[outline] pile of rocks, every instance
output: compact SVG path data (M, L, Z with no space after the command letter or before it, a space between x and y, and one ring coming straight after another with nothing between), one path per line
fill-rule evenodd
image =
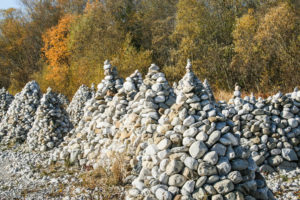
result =
M209 83L207 79L205 79L203 83L204 88L206 91L208 95L211 102L215 102L215 98L213 92Z
M107 102L107 108L102 112L95 116L95 123L89 131L96 134L92 140L83 140L81 144L82 149L83 155L82 157L87 159L87 162L80 162L81 165L85 164L97 168L99 165L109 167L115 160L109 152L116 152L120 153L125 151L125 147L124 143L120 142L116 134L118 132L118 128L120 124L120 119L125 116L128 111L129 106L128 106L138 92L141 85L143 83L142 76L137 70L133 74L126 78L123 88L119 89L111 101ZM71 160L73 163L73 156Z
M92 98L93 94L91 90L87 86L83 85L81 85L73 97L72 100L67 109L67 111L69 114L70 119L74 127L76 127L83 116L84 112L83 107L84 109L85 104L88 100Z
M120 89L123 87L123 81L118 75L118 73L116 67L112 67L112 66L108 60L107 59L104 63L104 72L105 78L98 84L97 89L96 95L97 99L101 99L102 98L111 100L112 98L118 91Z
M2 88L1 90L0 88L0 122L5 115L9 107L9 105L10 105L14 98L14 96L8 93L9 92L4 89L6 88Z
M24 142L26 139L28 131L31 129L34 121L34 118L38 105L39 107L41 95L40 88L37 82L32 81L27 83L20 93L16 94L16 95L0 125L0 138L1 142L6 144L11 143L20 142Z
M89 131L90 133L91 127L95 126L95 120L97 120L98 116L103 113L108 106L107 105L112 99L113 97L122 87L123 80L119 77L117 72L116 67L112 67L112 66L108 60L107 59L104 63L104 70L105 78L98 84L97 89L97 90L91 99L88 100L85 104L83 111L84 111L83 116L78 124L78 126L71 132L86 135L87 135ZM94 137L94 132L93 134L92 132L91 137Z
M164 115L159 120L159 124L153 135L153 143L148 145L143 152L142 158L142 169L139 175L132 183L133 187L127 194L127 199L135 199L141 196L147 199L157 199L161 200L172 199L264 199L274 199L272 193L268 188L264 179L260 174L255 171L257 167L251 156L249 151L239 145L239 135L233 133L233 123L225 118L214 106L214 102L211 102L208 94L200 81L191 70L191 63L187 64L187 72L183 79L178 83L176 103L171 108L164 111Z
M171 107L175 102L175 94L172 87L168 83L165 77L165 74L160 71L159 67L154 64L152 64L149 68L147 75L146 75L142 85L140 86L140 90L135 97L133 101L129 103L129 107L128 112L123 118L120 122L120 127L118 132L118 136L126 143L130 143L136 151L136 148L140 149L140 144L146 141L150 138L152 138L153 134L156 130L160 116L165 112L163 111Z
M94 159L90 159L89 164L87 157L96 157L99 153L101 145L98 143L101 138L98 131L96 127L98 122L106 123L100 120L102 115L108 107L108 103L113 99L113 97L122 87L123 80L119 77L116 68L111 65L108 61L104 61L104 70L105 78L99 83L97 87L97 91L93 97L86 102L84 109L83 117L82 118L75 129L70 132L69 137L65 137L65 141L61 144L60 148L56 149L51 156L50 161L67 160L71 163L78 163L81 165L90 165L95 162Z
M259 98L258 101L252 94L250 97L246 96L243 100L241 97L240 87L236 85L234 93L234 98L230 100L228 108L223 110L234 122L234 132L241 134L241 142L243 146L248 147L251 151L252 156L261 171L272 172L277 169L282 168L297 168L297 162L299 167L300 149L300 117L299 113L300 105L300 92L296 90L293 93L284 95L280 92L266 99Z
M124 81L123 87L114 97L112 101L108 104L109 108L107 110L106 115L109 116L114 123L118 121L124 116L128 113L129 105L129 103L133 100L135 96L139 91L139 89L143 82L143 79L141 74L137 69L135 72L128 77L127 77L125 83Z
M69 102L68 98L64 95L59 93L57 96L63 106L63 107L67 109L68 106L70 102Z
M32 127L28 133L27 142L28 145L31 150L40 151L45 151L51 149L58 146L62 141L64 136L69 132L71 128L71 124L67 113L61 100L56 93L52 92L50 88L48 88L46 93L42 96L41 102L37 110L34 122Z

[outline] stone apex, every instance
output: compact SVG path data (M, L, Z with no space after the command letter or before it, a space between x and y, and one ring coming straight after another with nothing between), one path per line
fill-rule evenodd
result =
M294 88L294 92L298 92L299 90L297 86Z
M149 71L159 71L160 69L156 64L152 63L149 68Z
M105 60L104 63L104 68L103 66L104 70L108 70L111 69L112 65L111 65L109 60Z
M47 93L48 93L52 92L52 88L50 87L47 88Z
M240 91L241 89L241 88L238 83L235 83L235 91Z
M192 69L192 64L190 60L191 59L187 59L187 63L186 68L187 72L190 72Z

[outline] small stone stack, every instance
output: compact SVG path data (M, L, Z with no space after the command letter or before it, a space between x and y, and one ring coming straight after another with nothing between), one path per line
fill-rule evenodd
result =
M300 140L300 122L299 113L300 105L296 98L291 98L291 95L284 95L280 92L273 96L266 99L259 98L257 101L254 96L248 97L247 95L243 100L241 97L240 87L236 86L234 94L234 98L230 100L232 104L227 108L222 111L225 113L230 113L229 116L234 122L234 131L241 134L241 142L243 146L248 147L251 151L252 156L258 166L260 171L272 172L277 169L296 168L299 163L300 150L299 146ZM292 93L293 97L297 97L297 92Z
M214 108L214 102L209 101L209 95L198 78L194 74L191 70L191 63L187 64L187 73L178 84L178 92L176 102L170 109L166 109L163 116L159 120L159 125L153 136L153 144L149 143L143 152L142 161L142 168L138 176L132 183L134 189L128 190L127 199L135 199L139 198L164 200L179 199L185 200L202 199L222 200L223 199L274 199L272 193L268 188L264 179L259 173L255 172L257 167L251 156L249 151L239 145L239 136L234 134L232 131L233 124Z
M76 128L72 132L76 133L80 135L87 135L92 130L91 128L95 126L95 120L97 120L98 116L103 113L108 106L107 104L111 101L113 97L122 87L123 80L122 79L118 77L118 73L117 72L116 67L112 67L112 66L108 60L107 59L104 63L104 70L105 78L99 83L97 87L98 89L91 99L90 99L86 102L83 110L84 112L82 117ZM94 137L94 132L92 132L90 137Z
M102 99L100 98L108 99L110 99L106 101L110 101L113 97L118 91L120 89L123 87L123 80L119 78L116 67L112 67L112 66L108 60L107 59L104 63L104 72L105 78L98 84L97 89L96 95L97 99Z
M14 98L14 96L8 93L9 92L4 89L6 88L2 88L1 90L0 88L0 122L5 115L8 110L9 107Z
M16 94L16 95L0 125L0 141L3 137L2 143L6 143L4 144L19 142L21 143L26 140L27 134L32 127L34 120L35 113L40 103L41 94L39 85L36 81L32 81L27 83L20 93Z
M203 85L205 89L206 90L209 97L210 101L214 102L215 100L215 98L213 92L209 83L207 79L205 79L203 83Z
M69 102L68 98L64 95L60 93L57 95L61 103L66 110L68 106L70 102Z
M78 163L78 161L80 165L86 165L88 161L87 156L93 152L93 158L98 156L100 149L101 144L98 144L101 137L97 129L97 123L100 119L102 115L108 107L108 103L113 99L113 97L122 87L123 80L120 77L119 79L116 67L112 67L109 61L104 61L104 70L105 78L99 83L97 87L97 91L93 97L87 101L83 109L84 113L76 128L71 131L69 137L65 137L65 142L62 143L59 149L56 150L52 155L50 161L64 160L68 160L72 163ZM91 163L95 162L91 158Z
M109 104L110 109L108 109L108 113L107 114L111 113L112 119L115 122L119 121L120 119L128 113L129 106L129 102L133 101L133 100L135 96L139 91L139 89L143 82L142 74L137 70L135 72L128 77L127 77L125 83L124 81L123 87L114 97L113 102L112 100Z
M117 136L122 142L123 140L125 144L129 144L129 152L138 154L145 146L145 142L149 139L151 139L153 135L156 130L160 116L164 113L164 111L174 104L176 99L175 94L173 90L169 85L165 77L165 74L159 71L159 67L153 64L149 68L149 70L141 86L138 94L136 94L133 101L129 103L128 115L127 113L120 122L120 127Z
M135 96L138 92L140 87L143 82L142 75L137 71L136 71L129 77L127 77L123 88L120 89L117 94L113 97L112 101L108 102L108 107L107 108L103 113L99 115L94 131L97 133L101 133L102 136L107 138L107 136L111 138L115 136L116 132L116 123L120 124L119 123L120 119L125 116L128 112L129 106L129 102L133 101L133 100Z
M113 97L112 101L108 102L108 106L103 113L100 113L96 118L96 124L92 127L91 132L97 133L96 134L92 141L83 141L83 145L85 148L84 158L88 158L86 163L82 161L81 164L85 164L89 166L96 168L101 165L104 166L108 166L113 163L113 159L108 152L116 152L120 153L125 151L125 147L124 143L120 142L119 137L115 137L115 133L116 134L120 125L120 119L125 116L126 113L128 113L129 104L133 99L138 92L141 85L143 83L142 76L138 71L135 71L130 77L126 78L126 82L124 83L124 87L119 90L117 94Z
M69 112L70 119L74 127L76 127L83 116L84 112L83 107L84 109L85 104L88 100L92 98L93 95L91 90L86 86L85 85L81 85L79 89L76 92L72 99L72 100L67 109L68 114Z
M47 88L47 93L43 95L40 106L38 107L33 125L29 132L28 131L27 143L30 149L36 151L46 151L58 146L62 142L63 138L70 130L72 126L67 113L61 100L57 94L51 91L51 88Z

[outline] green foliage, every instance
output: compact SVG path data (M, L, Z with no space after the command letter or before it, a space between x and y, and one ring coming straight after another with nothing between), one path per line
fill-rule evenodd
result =
M138 69L141 73L146 74L149 66L150 66L151 62L151 51L147 50L143 51L144 50L139 50L139 51L131 44L132 38L133 37L129 34L128 33L122 47L113 58L112 63L118 67L118 69L119 75L125 78L129 76L131 74L136 70Z

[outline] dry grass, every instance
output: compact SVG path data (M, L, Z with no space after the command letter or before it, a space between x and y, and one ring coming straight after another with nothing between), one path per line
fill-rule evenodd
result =
M228 102L233 96L233 91L227 92L229 91L221 90L215 90L214 95L217 101L221 101L222 100ZM258 97L267 98L269 96L276 94L274 93L266 93L256 92L258 93L254 93L254 95L257 99ZM243 98L246 96L250 96L251 94L251 92L245 92L241 91L242 95L242 99Z
M220 100L228 102L230 98L231 99L233 95L233 94L232 92L228 92L223 90L217 90L214 94L215 97L217 101L222 101Z
M114 160L112 165L110 169L106 169L102 167L89 171L81 175L82 182L80 186L86 188L90 190L95 190L96 188L100 188L99 195L101 200L102 199L106 200L119 199L123 199L124 195L122 191L122 188L126 187L123 181L123 180L126 176L127 172L130 170L129 167L124 159L124 155L118 155L114 154L112 160Z

